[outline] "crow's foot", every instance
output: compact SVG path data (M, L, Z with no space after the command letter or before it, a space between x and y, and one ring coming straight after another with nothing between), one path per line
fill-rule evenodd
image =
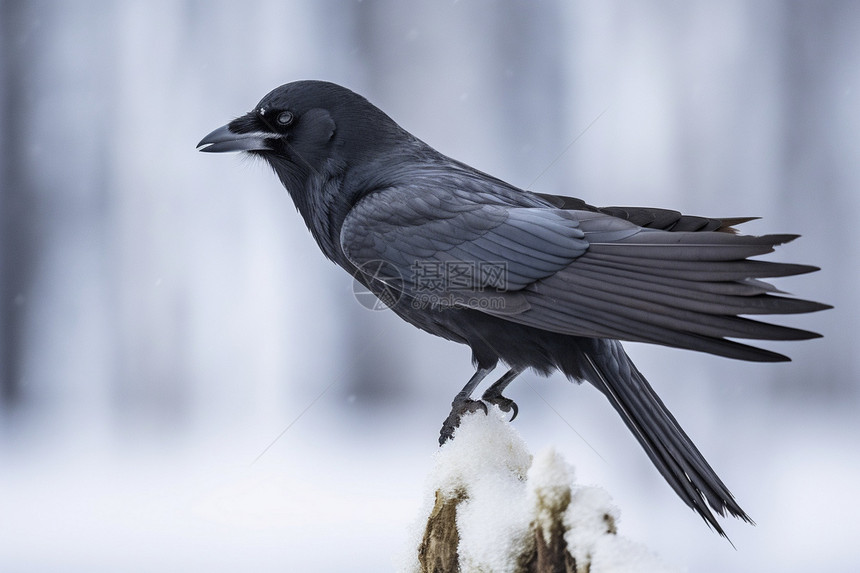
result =
M511 422L517 417L518 411L518 406L514 401L502 395L500 391L495 390L495 387L490 387L482 396L482 401L488 404L494 405L500 408L504 412L511 412L513 413L510 419Z
M447 441L452 438L455 429L459 426L461 418L463 415L481 410L486 414L488 413L488 408L482 401L470 399L468 396L461 393L457 395L452 403L452 408L450 414L443 423L440 433L439 444L442 445Z

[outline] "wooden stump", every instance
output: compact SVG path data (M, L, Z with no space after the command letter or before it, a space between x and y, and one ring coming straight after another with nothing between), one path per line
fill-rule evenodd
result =
M572 467L551 448L532 457L524 443L499 411L486 416L482 413L464 418L455 439L439 450L430 480L423 532L416 531L415 544L405 571L427 573L600 573L607 571L633 573L661 573L674 570L644 548L617 535L616 521L617 510L603 489L574 484Z
M568 487L566 495L543 498L538 494L538 511L540 517L529 524L531 542L522 553L515 557L517 573L585 573L589 571L589 561L583 562L579 568L565 541L565 528L563 517L571 501L571 492ZM418 557L421 573L456 573L461 571L458 552L459 538L456 519L458 506L469 498L463 490L450 497L437 490L435 496L435 503L427 522L423 537L418 549ZM606 526L605 533L612 535L616 533L614 518L605 513L603 520Z

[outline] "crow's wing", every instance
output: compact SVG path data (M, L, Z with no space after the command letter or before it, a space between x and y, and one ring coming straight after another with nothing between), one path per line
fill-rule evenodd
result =
M631 207L621 206L595 207L578 198L538 193L534 193L540 198L561 209L599 212L623 219L642 227L647 228L678 232L706 232L715 231L735 233L734 226L756 219L758 217L724 218L715 218L687 215L675 210L649 207Z
M489 287L498 291L517 292L541 279L555 275L588 250L589 246L575 213L549 207L535 208L475 202L463 194L453 194L434 189L409 187L375 192L355 205L345 220L341 232L341 247L352 263L359 267L373 261L381 260L395 267L401 273L407 294L421 289L424 270L436 268L442 272L457 272L459 263L473 266L475 270L465 289L478 291ZM603 233L607 239L623 237L637 232L634 226L619 220L617 228L607 226ZM442 295L453 289L463 290L465 276L451 276L435 286ZM484 266L488 272L479 273L478 266ZM501 267L502 273L491 271Z
M775 287L758 279L794 275L814 271L816 267L752 260L748 257L772 252L775 246L793 240L795 235L747 236L713 232L669 232L646 229L617 241L590 240L592 228L601 229L604 215L581 213L580 226L590 243L588 252L554 275L530 285L525 296L530 311L516 316L517 322L553 331L579 335L585 330L591 330L590 336L649 342L697 350L740 359L762 361L788 360L784 356L725 339L798 340L818 337L815 333L743 318L739 315L793 314L822 310L830 307L815 302L774 295Z
M471 286L472 290L500 289L508 299L504 309L474 305L477 309L517 323L564 334L647 342L697 350L740 359L767 361L788 360L782 355L731 341L726 338L793 340L817 337L815 333L751 320L738 315L803 313L829 308L819 303L772 295L777 289L758 279L812 272L816 267L748 260L796 237L792 235L747 236L716 232L671 232L645 228L601 212L566 209L516 207L470 201L469 196L419 188L386 189L362 199L349 214L341 232L341 244L348 258L357 266L379 259L395 266L403 275L405 293L414 295L422 285L414 271L429 264L460 263L504 266L505 284L476 280Z

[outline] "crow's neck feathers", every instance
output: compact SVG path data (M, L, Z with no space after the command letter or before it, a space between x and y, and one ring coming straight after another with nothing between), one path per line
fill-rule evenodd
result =
M395 148L389 153L378 149L376 162L369 157L357 162L344 159L338 153L322 161L310 162L296 153L290 153L290 156L270 155L266 158L288 192L308 228L325 256L349 270L350 265L343 254L340 244L340 232L344 220L354 205L363 197L379 189L397 185L401 182L396 169L391 170L391 157L403 153Z

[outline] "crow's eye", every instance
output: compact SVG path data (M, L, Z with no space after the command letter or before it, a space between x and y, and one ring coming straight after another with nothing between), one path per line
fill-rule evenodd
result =
M291 112L287 111L282 111L284 112L279 113L277 117L277 122L282 126L288 126L293 122L294 116Z

